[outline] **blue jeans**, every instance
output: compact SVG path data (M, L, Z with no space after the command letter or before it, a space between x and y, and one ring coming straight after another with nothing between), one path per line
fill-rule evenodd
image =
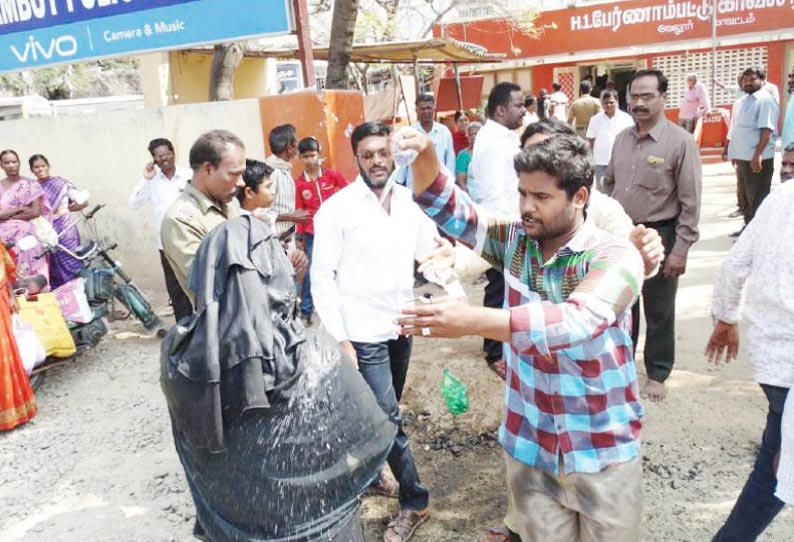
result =
M386 459L399 485L399 501L402 509L421 510L428 506L429 498L428 491L421 484L407 438L402 425L398 402L401 397L411 352L412 340L408 337L401 337L397 339L375 343L351 342L357 354L359 371L372 390L381 408L397 426L397 432L393 446Z
M308 265L301 287L300 311L302 316L309 317L313 314L313 300L311 294L310 274L309 269L311 265L314 235L307 233L304 234L305 242L305 251L308 261Z
M761 444L754 467L732 511L725 523L712 540L712 542L754 542L784 506L783 502L775 497L776 478L773 468L773 458L780 452L781 442L781 420L788 389L762 384L762 388L767 397L769 404L766 426L763 433Z

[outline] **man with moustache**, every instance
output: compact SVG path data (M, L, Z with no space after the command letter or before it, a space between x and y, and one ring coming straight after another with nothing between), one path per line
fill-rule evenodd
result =
M494 87L489 96L486 109L487 119L477 136L473 148L470 166L471 178L469 182L470 188L481 197L481 205L490 212L498 216L515 218L517 209L517 194L518 178L513 165L513 159L520 149L519 137L515 130L521 126L526 110L521 87L511 82L501 82ZM485 287L483 303L486 307L502 308L504 301L504 277L498 269L491 268L486 271L487 282ZM484 357L489 366L501 379L505 380L506 368L502 344L487 337L483 342Z
M737 117L732 129L726 157L732 161L736 170L738 180L742 188L740 195L744 200L740 208L745 210L744 216L745 224L750 222L764 199L769 194L774 170L773 162L779 112L778 103L766 88L764 84L766 77L765 70L758 66L752 66L743 71L741 78L742 88L746 94L741 101L741 108L734 113Z
M643 273L642 258L628 241L614 238L584 219L594 172L588 144L576 135L555 135L530 146L515 157L521 220L498 217L474 204L438 166L431 144L420 133L404 134L403 146L420 152L413 165L415 199L440 228L474 250L506 275L509 308L474 307L464 301L450 299L403 309L408 315L396 320L405 336L458 337L474 334L489 337L507 344L508 367L505 409L499 435L505 454L508 493L517 511L514 526L523 542L635 542L639 538L642 492L642 469L639 454L639 433L642 413L631 350L629 309L638 295Z
M664 114L668 84L667 78L659 70L640 70L635 73L628 86L629 105L637 124L618 134L613 145L611 158L604 177L604 190L620 203L634 222L657 230L664 244L665 256L661 272L645 281L642 288L642 301L646 324L644 359L647 376L642 395L654 401L662 401L666 395L665 381L672 371L675 355L675 301L679 276L685 273L688 251L700 236L698 227L702 172L698 147L689 133L667 119ZM632 309L632 337L635 350L639 335L640 309L638 302Z
M187 288L189 273L201 242L214 227L228 219L237 216L236 208L231 203L237 190L244 187L243 175L246 165L244 144L236 135L224 130L212 130L201 135L190 149L189 160L193 172L192 179L166 212L163 220L161 233L164 252L181 288L192 302L194 296ZM178 320L191 314L187 313L175 314Z
M707 360L717 365L730 362L738 356L740 338L739 325L742 297L747 324L744 355L767 400L768 408L765 425L753 468L730 514L711 542L754 542L785 506L779 495L781 471L776 474L776 466L783 442L781 427L784 412L792 403L786 399L794 382L794 361L791 355L794 344L794 285L791 270L794 266L794 254L791 249L794 238L794 183L788 183L794 176L794 142L784 149L781 171L781 187L768 197L724 260L713 289L712 314L715 326L706 348Z
M393 320L413 297L414 263L434 249L437 229L412 200L411 190L396 183L386 186L394 167L391 151L389 127L379 122L365 122L354 129L350 139L359 170L359 177L320 207L314 218L315 234L311 273L312 294L316 310L325 328L340 344L371 388L380 406L399 429L387 461L399 485L400 512L388 526L384 536L384 542L403 542L409 539L417 527L428 518L428 490L422 486L402 423L398 404L405 384L412 344L411 338L398 336Z

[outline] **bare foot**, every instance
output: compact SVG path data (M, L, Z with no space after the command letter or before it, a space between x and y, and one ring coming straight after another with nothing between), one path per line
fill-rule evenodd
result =
M653 402L660 402L666 398L666 388L664 383L649 379L648 379L643 387L641 391L641 397L651 400Z

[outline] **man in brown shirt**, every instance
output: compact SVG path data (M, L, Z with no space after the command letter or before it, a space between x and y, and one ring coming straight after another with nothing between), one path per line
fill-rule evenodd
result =
M590 95L592 88L591 83L587 80L583 80L580 85L580 97L572 103L568 115L568 122L576 131L579 136L584 138L591 118L601 111L601 104L599 100Z
M668 83L667 79L659 70L639 70L633 77L628 88L629 109L635 118L636 125L623 131L616 137L604 182L606 193L618 200L635 223L656 229L663 240L666 255L662 271L644 283L641 296L646 323L644 360L648 377L641 394L657 402L665 397L664 383L673 368L675 349L674 319L678 277L685 272L689 248L699 237L698 222L699 218L702 169L697 145L690 134L667 119L664 114ZM639 301L633 308L633 335L635 350L639 332Z

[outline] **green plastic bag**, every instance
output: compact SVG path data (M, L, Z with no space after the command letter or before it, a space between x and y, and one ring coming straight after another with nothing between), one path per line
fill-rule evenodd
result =
M450 412L456 416L461 414L467 411L469 407L467 392L467 387L446 368L443 368L443 378L441 386L441 391Z

